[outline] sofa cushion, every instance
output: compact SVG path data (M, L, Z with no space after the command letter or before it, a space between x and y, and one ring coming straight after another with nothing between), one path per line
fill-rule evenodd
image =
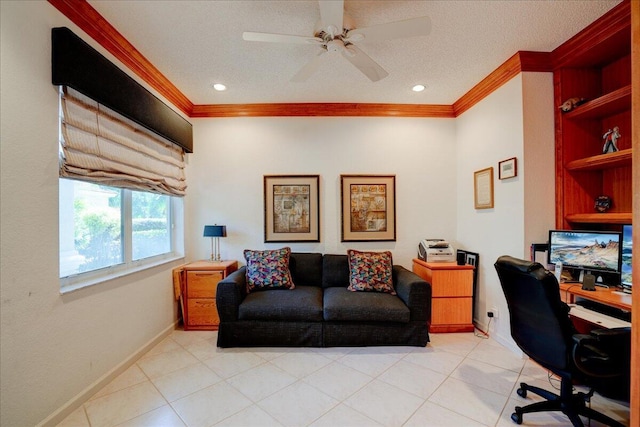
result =
M289 267L294 283L298 286L321 286L323 273L322 271L323 265L322 253L301 253L291 252Z
M298 286L294 289L290 290L276 289L266 290L249 294L239 306L238 319L243 320L306 321L323 321L323 304L322 289L314 286Z
M336 287L347 287L349 278L349 267L347 255L325 254L323 258L323 267L322 286L323 288Z
M383 252L364 252L348 249L349 271L349 283L348 290L353 291L382 292L396 295L393 285L393 276L392 271L393 265L391 252L387 251Z
M332 287L324 290L324 321L369 321L398 322L407 323L410 319L410 311L406 305L397 297L387 293L371 292L351 292L346 288Z
M275 250L265 250L261 251L251 250L245 250L244 255L246 262L246 274L247 294L255 290L279 288L292 289L295 287L289 268L289 263L291 250L287 247Z

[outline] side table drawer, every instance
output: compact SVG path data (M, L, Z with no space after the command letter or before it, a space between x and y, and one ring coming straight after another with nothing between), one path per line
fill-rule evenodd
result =
M216 286L219 281L223 279L223 271L187 271L187 298L215 298L217 286Z
M190 325L219 325L219 317L215 299L209 298L192 298L187 301L187 309L189 314L187 323Z

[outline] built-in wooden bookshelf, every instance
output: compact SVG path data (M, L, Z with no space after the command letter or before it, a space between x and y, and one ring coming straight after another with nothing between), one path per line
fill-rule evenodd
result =
M617 225L632 223L632 156L631 99L631 37L630 2L623 2L555 50L552 55L554 78L554 98L557 107L570 98L583 98L587 101L566 113L557 108L555 115L556 127L556 227L567 229L589 228L598 229L616 229ZM617 125L621 136L617 142L619 151L602 155L604 143L603 134ZM612 206L607 212L601 213L595 211L595 199L603 194L612 198Z

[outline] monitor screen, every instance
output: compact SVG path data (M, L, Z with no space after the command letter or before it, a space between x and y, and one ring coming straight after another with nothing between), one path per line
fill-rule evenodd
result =
M626 286L632 286L632 225L624 225L622 233L622 258L621 279L621 283Z
M549 230L549 245L548 260L551 265L561 261L564 267L590 271L619 273L621 266L621 233L605 231Z

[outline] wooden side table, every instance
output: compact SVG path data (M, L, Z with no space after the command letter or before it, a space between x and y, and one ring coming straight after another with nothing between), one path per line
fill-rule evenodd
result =
M473 273L474 267L470 265L458 265L454 262L427 262L417 259L413 259L413 271L432 285L432 319L429 331L434 333L453 332L472 332L474 328L472 316L473 310Z
M198 261L183 265L174 269L174 280L178 279L183 316L184 330L218 330L219 317L216 305L216 294L218 282L226 277L238 268L238 262L234 260L217 262L211 261Z

